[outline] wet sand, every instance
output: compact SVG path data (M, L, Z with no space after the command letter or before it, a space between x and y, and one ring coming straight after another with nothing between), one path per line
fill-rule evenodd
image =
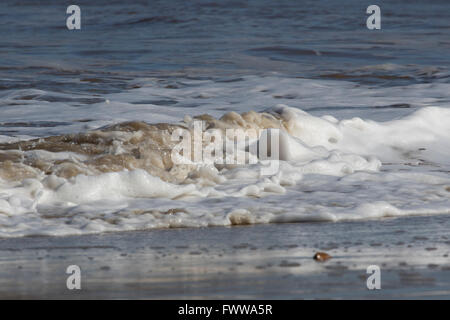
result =
M0 240L0 298L69 299L87 298L128 299L311 299L319 298L346 299L418 299L450 299L450 215L399 218L358 222L281 224L228 227L157 230L63 237L32 237ZM67 290L65 269L70 265L78 265L81 269L81 290ZM381 290L368 290L366 286L367 275L366 268L370 265L378 265L381 269ZM325 251L333 257L325 262L316 262L312 258L316 251Z

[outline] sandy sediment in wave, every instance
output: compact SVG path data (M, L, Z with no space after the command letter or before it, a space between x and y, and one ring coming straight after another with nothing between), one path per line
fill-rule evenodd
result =
M74 134L62 135L17 142L0 144L0 178L7 180L21 180L27 178L35 178L42 175L54 175L65 178L69 178L80 174L91 175L126 170L142 169L153 175L170 182L182 182L196 166L189 164L175 164L172 160L172 150L178 142L171 137L176 129L188 130L194 138L192 122L201 120L203 124L203 131L217 129L224 135L226 129L236 128L241 129L253 129L259 133L261 129L274 128L286 128L286 123L276 114L251 112L240 114L233 112L227 113L218 120L209 115L202 115L191 118L187 116L182 124L169 124L165 123L151 124L137 121L121 123L96 130Z

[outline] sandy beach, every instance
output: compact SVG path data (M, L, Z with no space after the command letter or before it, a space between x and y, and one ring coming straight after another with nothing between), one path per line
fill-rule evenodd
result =
M386 219L379 221L256 225L239 227L191 228L64 237L29 237L17 239L1 239L0 244L0 298L71 299L87 299L96 298L119 299L129 298L140 299L299 299L329 298L334 299L446 299L450 298L450 241L447 230L450 226L450 216L443 215ZM65 268L74 264L81 268L81 290L67 290ZM368 290L366 268L370 265L378 265L381 270L381 290ZM318 250L328 252L333 258L323 263L311 259Z

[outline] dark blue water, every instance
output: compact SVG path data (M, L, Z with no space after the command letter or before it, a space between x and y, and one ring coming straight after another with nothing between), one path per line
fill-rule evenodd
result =
M82 30L69 32L66 27L66 9L69 3L64 1L2 0L0 7L0 90L32 88L65 92L108 93L126 89L130 80L139 77L180 78L205 78L227 81L242 75L278 74L292 77L342 79L377 85L397 85L435 81L449 81L450 51L450 1L376 1L381 8L382 30L367 30L366 25L366 8L373 2L356 0L344 1L303 1L285 0L279 1L257 0L248 1L164 0L143 1L77 0L72 3L81 6Z

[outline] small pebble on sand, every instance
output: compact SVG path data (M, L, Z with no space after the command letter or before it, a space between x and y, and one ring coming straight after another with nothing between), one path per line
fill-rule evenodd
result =
M322 262L327 260L331 258L332 257L328 254L324 252L317 252L314 256L313 258L314 260Z

